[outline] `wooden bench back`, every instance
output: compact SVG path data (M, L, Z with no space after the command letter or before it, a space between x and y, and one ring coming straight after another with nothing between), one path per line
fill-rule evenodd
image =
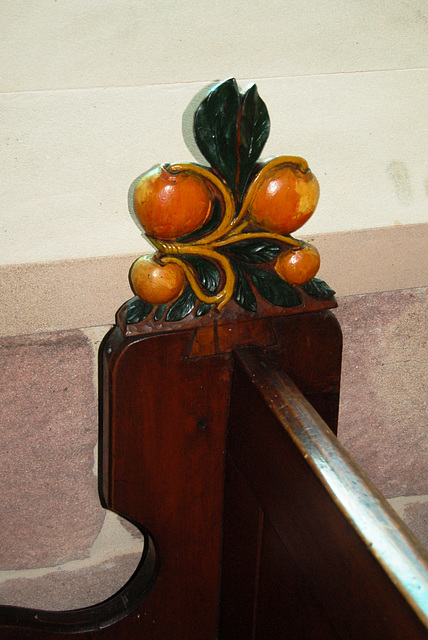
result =
M226 313L216 323L189 320L179 326L137 327L124 325L125 309L102 346L103 412L101 434L101 499L105 507L129 519L145 533L145 549L139 568L126 586L110 599L95 606L68 612L50 612L0 606L1 638L57 639L82 635L86 639L239 640L282 638L424 638L426 630L421 596L427 588L423 552L336 442L341 355L341 331L328 302L317 302L318 308L266 315L228 319Z

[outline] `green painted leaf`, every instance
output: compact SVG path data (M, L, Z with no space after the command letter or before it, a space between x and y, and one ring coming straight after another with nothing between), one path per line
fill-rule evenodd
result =
M252 240L247 240L228 245L223 248L223 252L231 253L237 259L243 262L251 264L260 264L269 262L276 258L282 250L279 246L271 241L264 239L256 239Z
M154 316L154 321L160 321L163 316L166 310L167 306L166 304L160 304L156 309Z
M220 200L216 198L213 204L213 211L211 216L209 220L201 228L196 230L189 234L177 240L181 243L186 243L197 239L209 233L215 229L219 224L222 218L222 206Z
M180 320L184 318L191 313L195 306L196 302L196 296L193 291L189 283L182 295L178 299L169 309L166 315L165 320L168 322L175 322Z
M252 85L246 92L243 97L239 122L238 123L239 136L238 145L238 152L239 156L238 161L239 172L238 177L238 200L241 202L251 174L255 164L261 153L269 136L270 128L270 119L266 105L259 95L256 85Z
M240 266L235 260L231 260L231 264L236 277L234 292L234 298L238 305L247 311L254 312L257 310L257 301L249 283L246 278L245 275Z
M236 80L232 78L213 87L196 111L194 121L194 134L197 146L216 172L222 176L230 188L238 205L242 200L251 174L269 136L270 122L268 111L264 102L259 96L256 85L251 86L244 95L240 95Z
M143 300L136 295L131 301L126 313L126 320L127 324L135 324L147 318L153 309L153 305Z
M196 317L201 317L207 314L211 309L213 305L201 302L198 307L195 313Z
M275 274L253 266L245 265L244 268L249 275L260 294L268 301L275 305L283 307L291 307L301 305L301 300L297 290L292 286L287 283Z
M213 87L206 98L200 104L195 114L194 121L194 135L196 143L201 152L214 169L223 177L234 193L235 189L237 165L236 150L237 125L240 102L240 96L236 80L231 78Z
M185 255L182 256L184 260L192 265L196 271L201 285L210 293L215 293L217 290L220 283L221 277L220 273L216 265L211 260L194 255Z
M314 278L305 284L301 287L306 293L312 297L319 299L327 299L331 298L335 295L335 291L328 286L324 281L318 278Z

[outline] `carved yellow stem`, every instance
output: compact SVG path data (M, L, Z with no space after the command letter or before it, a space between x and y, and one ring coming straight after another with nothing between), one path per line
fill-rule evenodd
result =
M199 300L208 304L217 304L220 311L231 298L233 294L235 282L235 275L227 257L205 246L187 245L179 245L181 244L170 245L164 244L160 251L166 252L170 255L162 255L159 260L162 264L173 263L180 265L189 281L194 292ZM210 259L218 263L223 270L225 279L224 285L221 291L214 295L207 295L202 289L195 274L193 267L185 262L181 254L196 255Z
M256 238L259 239L264 238L272 240L278 240L285 243L299 248L304 246L305 242L294 238L290 236L286 236L279 234L268 232L251 232L249 233L240 233L234 234L227 238L213 243L212 246L217 247L222 247L234 243L242 241L249 240Z
M306 160L300 157L292 156L281 156L274 158L261 169L252 182L245 196L241 210L238 216L235 219L235 205L233 195L227 185L214 174L210 171L198 165L188 164L175 164L170 166L170 171L175 172L184 171L193 172L209 181L215 186L222 196L224 203L224 214L219 226L208 235L195 241L195 245L211 245L219 239L234 232L237 234L248 224L240 222L245 216L249 206L259 185L264 178L267 172L276 167L286 164L292 164L298 167L303 173L307 172L309 168Z
M181 171L193 172L209 181L215 186L222 196L224 204L224 211L222 219L219 225L212 233L194 242L198 245L206 244L224 235L228 232L232 225L235 212L235 207L233 195L227 185L214 174L210 171L198 165L188 164L175 164L170 166L170 171L175 173Z
M244 222L237 226L238 227L234 226L232 231L231 231L229 235L234 239L231 241L235 241L234 238L239 234L247 227L249 223L248 221L244 221Z

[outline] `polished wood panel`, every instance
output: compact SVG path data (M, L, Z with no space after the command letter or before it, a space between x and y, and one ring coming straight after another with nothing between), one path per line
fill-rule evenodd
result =
M140 632L151 638L173 638L186 640L216 637L221 554L225 432L232 365L230 356L221 354L202 359L186 358L193 332L180 332L147 337L143 340L129 341L123 340L121 346L115 346L114 354L108 364L111 402L105 423L110 425L106 459L104 495L108 507L142 524L152 537L159 554L160 566L157 584L138 611ZM110 448L115 455L108 455Z
M337 455L326 456L327 446L311 449L318 441L319 414L323 417L322 437L334 451L338 415L342 336L329 300L300 310L274 311L262 307L253 317L228 312L217 318L191 318L174 326L143 324L129 328L124 323L126 306L119 312L117 325L104 340L101 352L102 417L100 435L100 494L103 505L133 522L145 535L145 552L137 571L124 588L104 603L75 611L53 612L0 606L0 637L9 640L57 640L80 637L90 640L210 640L256 640L288 638L420 638L424 627L409 600L396 588L397 577L388 572L389 563L371 552L335 493L327 490L320 469L339 480L350 477L345 464L337 468ZM393 517L378 544L396 537L407 540L399 522ZM372 487L368 487L362 512L370 520L379 520L379 503L366 503ZM361 496L351 485L349 495ZM376 619L368 630L367 619Z
M238 353L231 398L228 443L229 465L236 465L235 475L240 474L241 494L245 489L262 511L265 524L257 562L260 566L260 576L253 611L246 614L253 621L252 638L258 640L283 637L306 640L325 637L349 639L421 639L427 636L428 565L426 555L382 497L339 445L331 432L267 350L254 349ZM248 638L247 634L231 633L234 609L239 606L239 585L235 584L233 593L225 585L222 603L222 640ZM235 510L225 521L225 541L235 540L240 527L239 508L235 504ZM225 547L225 559L234 554L233 544ZM229 490L234 495L236 481L226 489L226 504Z
M179 323L125 325L126 305L119 311L117 325L104 340L101 351L102 416L100 434L100 494L104 506L128 518L146 534L146 553L136 573L119 593L100 605L68 612L51 612L0 606L1 637L55 638L80 632L87 638L156 638L187 639L216 637L220 582L226 431L234 348L249 345L269 345L289 374L298 373L299 388L316 402L333 429L337 422L341 351L340 327L329 310L335 302L308 300L306 307L274 310L265 304L252 318L236 309L214 318L189 318ZM246 571L245 558L241 567Z

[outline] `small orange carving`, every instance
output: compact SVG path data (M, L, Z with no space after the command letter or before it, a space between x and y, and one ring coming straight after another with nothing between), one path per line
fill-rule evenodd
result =
M147 235L166 240L173 240L186 235L198 229L211 217L214 195L211 184L195 172L189 171L172 172L170 165L157 165L143 175L137 184L134 195L134 210Z
M248 206L251 221L261 227L269 231L286 235L292 233L303 225L313 214L319 199L319 184L313 173L309 170L303 172L295 165L286 164L269 167L269 162L259 180L257 186L254 190L252 199Z
M290 284L299 285L304 284L313 278L318 272L320 265L320 254L314 245L307 243L300 249L292 249L282 252L277 259L275 266L275 270L281 278Z
M152 304L163 304L172 301L180 295L184 287L185 281L185 276L182 268L177 264L172 263L162 266L158 264L153 260L153 256L144 256L137 259L133 264L130 271L130 279L135 293L142 299Z

